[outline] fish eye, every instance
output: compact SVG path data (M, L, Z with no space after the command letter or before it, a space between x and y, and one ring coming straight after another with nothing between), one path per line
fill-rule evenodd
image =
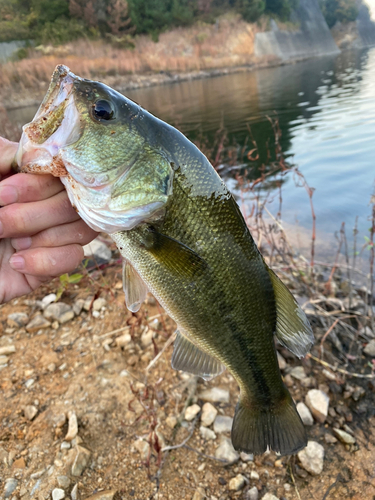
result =
M112 105L111 102L107 101L108 100L101 99L96 102L93 106L93 115L96 119L101 121L104 120L110 120L114 118L114 110Z

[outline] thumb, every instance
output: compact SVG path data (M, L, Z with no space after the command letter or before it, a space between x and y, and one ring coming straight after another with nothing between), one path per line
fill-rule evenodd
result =
M12 142L4 138L0 137L0 175L5 175L9 173L11 168L11 164L17 151L18 143Z

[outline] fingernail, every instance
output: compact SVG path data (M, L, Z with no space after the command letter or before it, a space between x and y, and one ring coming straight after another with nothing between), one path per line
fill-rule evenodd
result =
M13 186L0 186L0 206L2 206L10 204L17 202L18 198L18 194L17 189Z
M32 241L31 237L25 237L23 238L15 238L11 240L11 243L14 249L17 250L24 250L28 249L31 245Z
M22 270L25 266L25 261L23 257L18 255L14 255L10 258L9 263L10 265L13 269L18 270Z

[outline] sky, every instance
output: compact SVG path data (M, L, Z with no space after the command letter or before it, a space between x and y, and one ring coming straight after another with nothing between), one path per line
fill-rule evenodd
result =
M365 0L365 3L369 6L371 14L372 21L373 20L375 20L375 0Z

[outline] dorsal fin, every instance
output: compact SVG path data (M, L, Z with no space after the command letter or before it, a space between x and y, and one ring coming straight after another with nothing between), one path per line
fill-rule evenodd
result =
M148 289L146 285L140 277L137 272L127 259L123 259L123 287L125 295L125 302L128 309L132 312L137 312L140 308L146 297Z
M177 336L174 345L174 349L172 357L172 368L176 370L181 370L201 377L207 380L209 380L220 374L225 370L225 366L217 359L203 351L194 344L184 335L179 331L177 331Z
M276 336L280 343L300 358L305 356L310 349L314 342L313 332L305 314L296 301L292 294L284 284L272 270L268 268L274 291L276 303L277 318L276 325Z

